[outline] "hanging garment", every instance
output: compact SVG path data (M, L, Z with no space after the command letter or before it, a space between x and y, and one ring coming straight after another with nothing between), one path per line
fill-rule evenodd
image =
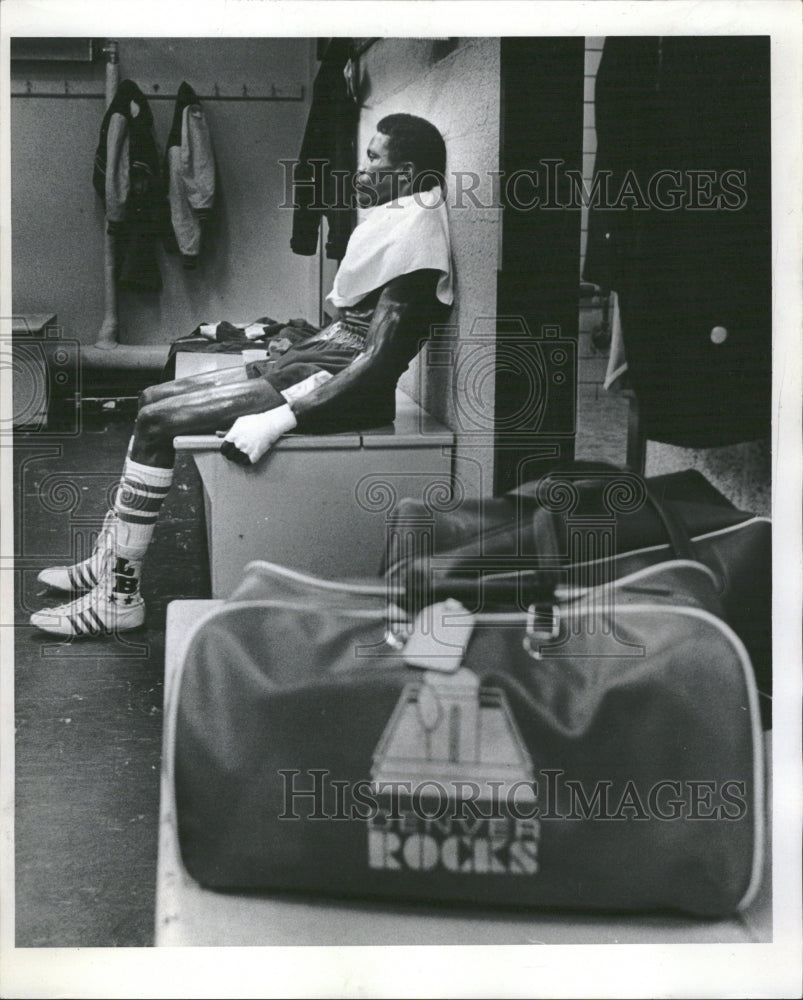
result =
M325 215L328 223L326 257L338 260L343 258L354 221L352 184L355 167L355 143L359 108L351 93L343 70L349 60L350 42L345 38L334 38L328 46L313 86L313 97L298 162L293 171L295 206L291 246L295 254L310 256L316 252L321 221Z
M108 232L115 237L115 274L120 285L138 290L159 291L162 286L155 250L155 239L164 227L164 191L159 169L159 156L153 131L153 116L144 95L136 83L130 80L123 80L103 118L93 171L93 184L105 207Z
M196 94L188 83L182 82L178 92L172 125L167 144L165 167L167 178L172 229L186 269L195 269L201 248L203 232L214 201L215 189L215 161L208 124Z
M600 193L607 186L607 207L600 194L591 206L585 278L617 292L628 368L647 438L687 447L711 447L760 438L769 433L771 410L771 255L769 40L765 37L608 37L596 82L596 122L598 142L595 176Z

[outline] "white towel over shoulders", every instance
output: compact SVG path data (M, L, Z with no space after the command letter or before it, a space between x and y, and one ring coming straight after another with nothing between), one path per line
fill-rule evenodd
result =
M332 290L327 297L327 302L338 309L355 305L371 292L399 276L421 269L437 270L441 273L436 293L439 300L448 305L453 302L454 295L450 237L445 198L439 187L429 191L403 197L366 211L364 220L356 227L350 238L345 255L335 278Z

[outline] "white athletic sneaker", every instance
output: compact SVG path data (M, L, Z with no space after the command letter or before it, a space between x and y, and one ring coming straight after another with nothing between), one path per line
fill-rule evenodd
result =
M102 584L69 603L35 612L30 619L30 623L45 632L70 638L95 636L103 634L113 634L137 628L145 622L145 604L139 593L126 595L109 592L107 585Z
M91 555L81 562L68 567L60 566L44 568L38 575L37 581L51 588L77 594L90 590L99 584L104 577L109 563L109 557L117 526L115 511L109 510L106 515Z

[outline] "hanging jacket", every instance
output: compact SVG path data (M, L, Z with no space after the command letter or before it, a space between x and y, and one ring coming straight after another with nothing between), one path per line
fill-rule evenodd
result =
M771 408L770 58L768 37L644 37L608 37L596 81L597 179L608 177L609 207L591 205L585 278L617 292L628 371L647 438L687 447L711 447L759 438L769 433ZM630 173L645 201L637 206L638 194L616 205Z
M354 221L352 204L358 105L350 95L344 73L344 68L350 56L350 41L346 38L334 38L329 44L314 83L312 101L298 162L294 170L294 212L291 248L295 254L310 256L316 252L322 216L328 220L327 258L339 260L343 258ZM345 171L348 176L337 177L334 171ZM314 191L310 185L313 181L318 182Z
M115 271L118 282L124 286L140 290L159 291L162 286L155 250L155 239L163 227L164 191L159 168L159 156L153 131L153 117L144 95L136 83L130 80L123 80L103 118L93 168L93 185L104 203L108 232L115 237Z
M178 93L171 130L168 138L165 165L172 227L176 242L183 259L183 266L188 269L195 268L201 248L203 230L213 205L215 192L215 160L207 121L195 92L188 83L182 81Z

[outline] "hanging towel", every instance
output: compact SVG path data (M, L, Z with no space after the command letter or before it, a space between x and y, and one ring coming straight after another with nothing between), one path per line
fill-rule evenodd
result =
M108 232L115 237L115 271L118 282L123 286L139 290L158 291L162 286L153 242L164 227L164 190L159 169L159 155L153 131L153 116L144 95L136 83L130 80L123 80L103 118L93 168L93 185L104 203Z
M215 189L215 161L207 119L193 88L185 81L179 87L172 125L167 144L166 167L172 228L186 270L195 268L201 248L203 232L214 201Z
M394 278L422 269L436 270L441 274L436 291L437 299L449 306L453 301L453 279L448 216L443 193L439 187L429 191L402 197L367 210L364 219L355 229L349 241L346 255L335 277L333 288L326 300L337 309L354 305L371 292L381 287Z

